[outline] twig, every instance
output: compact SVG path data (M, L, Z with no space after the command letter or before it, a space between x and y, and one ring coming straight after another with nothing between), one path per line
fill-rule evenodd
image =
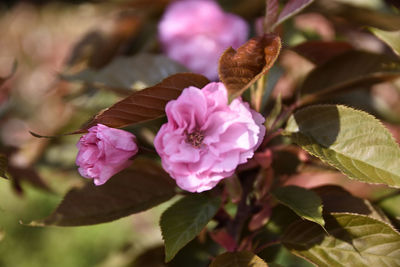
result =
M241 233L246 220L251 215L253 207L247 204L247 200L249 193L251 193L253 188L253 184L255 179L255 175L250 175L252 176L244 178L242 184L243 192L241 201L239 202L237 212L233 220L230 221L227 225L227 231L233 238L238 244L239 242ZM249 172L245 172L245 174L247 173Z

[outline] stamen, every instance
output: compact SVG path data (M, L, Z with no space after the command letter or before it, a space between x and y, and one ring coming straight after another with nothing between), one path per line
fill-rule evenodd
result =
M195 148L200 148L201 144L202 146L202 142L204 139L204 135L199 131L195 131L191 133L186 133L187 136L186 141L186 142L190 144Z

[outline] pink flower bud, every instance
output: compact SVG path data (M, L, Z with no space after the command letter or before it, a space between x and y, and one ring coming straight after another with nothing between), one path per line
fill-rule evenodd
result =
M176 181L178 186L185 190L192 192L200 192L211 189L221 180L232 175L238 165L244 163L253 156L255 151L261 143L265 133L264 120L263 116L250 108L248 104L237 98L228 105L226 88L223 83L210 83L202 89L191 87L185 89L178 99L170 101L166 107L168 122L161 127L155 138L154 143L156 149L161 158L163 167Z
M202 74L215 81L218 77L218 61L223 51L230 47L237 48L246 41L249 33L249 28L245 21L241 18L235 15L224 12L214 1L208 0L188 0L186 1L178 1L171 4L166 11L159 25L159 38L164 49L167 55L174 60L182 64L194 72Z
M88 133L82 136L77 144L79 151L76 159L76 163L79 167L78 172L84 177L94 179L95 185L102 185L115 174L127 167L131 164L130 158L138 152L138 148L135 142L136 137L132 134L126 131L108 127L102 124L98 124L90 128Z

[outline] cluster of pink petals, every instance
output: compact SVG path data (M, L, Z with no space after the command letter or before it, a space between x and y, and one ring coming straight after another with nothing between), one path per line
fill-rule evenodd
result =
M245 21L238 16L224 12L213 0L187 0L185 1L177 1L171 4L166 11L159 25L159 38L166 53L169 57L182 64L194 72L202 74L213 80L218 79L218 61L223 51L231 46L236 49L247 40L249 29Z
M264 119L262 115L250 109L248 103L243 102L240 98L234 100L228 106L226 87L221 83L210 83L202 89L191 87L185 89L177 100L170 101L166 107L168 122L161 127L154 141L155 147L162 160L163 167L176 181L178 186L185 190L192 192L201 192L213 188L221 179L231 176L238 165L244 163L253 156L254 152L260 144L265 134Z
M130 158L138 152L138 148L135 142L135 136L128 132L122 130L111 128L101 124L98 124L90 128L88 133L82 136L77 144L79 151L76 159L76 163L79 167L78 172L84 177L94 179L95 185L101 185L114 175L131 164Z

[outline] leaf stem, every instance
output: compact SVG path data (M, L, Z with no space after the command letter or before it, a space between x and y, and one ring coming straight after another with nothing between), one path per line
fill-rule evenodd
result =
M251 97L252 103L252 107L258 112L260 112L262 104L262 101L263 95L265 91L266 86L265 85L267 81L267 74L263 75L257 81L254 89L252 86L252 92L251 90L252 95L252 99Z

